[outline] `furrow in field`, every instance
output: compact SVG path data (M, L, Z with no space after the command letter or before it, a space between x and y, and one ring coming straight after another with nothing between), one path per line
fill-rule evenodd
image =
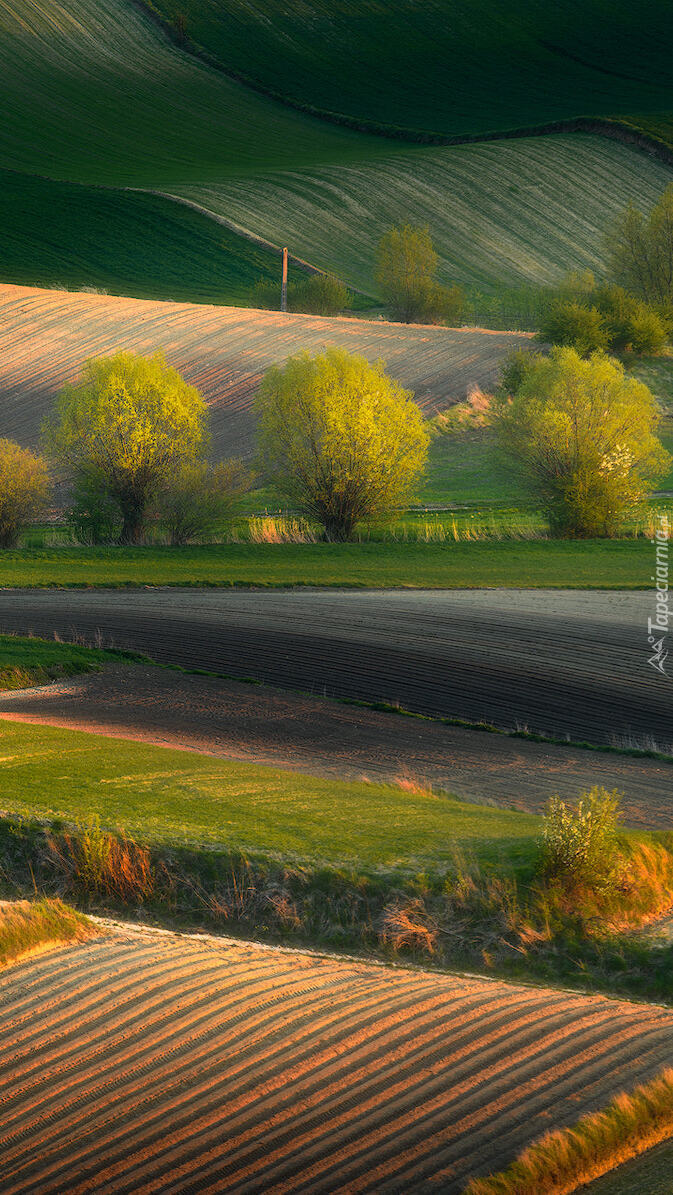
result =
M106 641L145 652L160 661L258 680L325 696L380 701L425 714L487 721L508 728L523 724L533 731L605 743L613 736L649 736L664 745L670 743L671 687L647 665L646 632L650 599L648 594L546 591L285 592L171 591L147 592L22 592L0 593L0 628L22 632L94 635L101 630Z
M523 334L408 326L347 319L334 319L198 305L176 304L6 286L0 285L0 434L33 446L38 442L42 422L51 412L59 389L78 378L84 360L126 349L145 354L162 349L170 363L201 391L210 407L215 451L219 456L248 455L253 448L254 426L251 403L265 369L299 351L317 352L332 343L375 360L383 357L391 374L412 390L423 409L430 414L461 399L474 385L487 389L495 383L503 358L511 348L531 343Z
M36 1121L28 1110L24 1136L0 1157L3 1192L75 1192L170 1191L422 1191L441 1180L443 1191L458 1192L469 1175L507 1162L515 1150L551 1124L570 1124L584 1111L601 1105L621 1088L650 1077L667 1062L673 1041L673 1015L668 1010L435 974L391 971L348 961L324 960L229 943L221 948L191 940L149 939L141 932L141 942L100 943L63 952L57 1003L72 1014L68 1045L77 1048L65 1077L46 1049L41 1089L46 1114ZM102 992L127 969L130 999L112 1012L108 1046L100 1058L86 1050L86 1018L79 1030L79 994L90 963ZM46 971L37 958L11 969L0 984L0 1030L4 1038L13 1034L13 991ZM143 1044L139 1015L152 995L155 962L162 954L176 966L173 988L162 987L153 1018L162 1004L166 1032L150 1026ZM13 1120L24 1111L24 1069L33 1074L34 1060L29 1043L17 1049L12 1078L4 1094L4 1111ZM50 996L39 984L33 992L35 1019ZM264 992L276 969L276 989L270 998ZM210 1019L207 1034L200 1033L204 1014Z

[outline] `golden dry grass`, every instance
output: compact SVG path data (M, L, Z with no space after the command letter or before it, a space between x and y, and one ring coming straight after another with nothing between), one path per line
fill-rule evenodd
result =
M586 1184L673 1135L673 1069L667 1068L654 1080L636 1087L633 1092L618 1094L605 1109L582 1117L574 1127L552 1131L524 1150L510 1167L489 1177L470 1180L465 1190L465 1195L551 1195L570 1195Z
M28 954L70 941L82 941L100 932L86 918L57 899L41 899L34 902L24 901L0 901L0 967L7 965Z

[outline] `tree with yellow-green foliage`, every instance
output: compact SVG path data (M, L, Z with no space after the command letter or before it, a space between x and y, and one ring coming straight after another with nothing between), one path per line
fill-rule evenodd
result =
M312 359L307 352L289 359L283 367L272 367L263 378L256 404L259 427L260 462L269 477L300 512L322 525L327 540L342 541L350 539L358 522L386 514L407 500L426 460L429 437L422 414L409 393L385 374L382 361L370 366L366 359L337 348L330 348Z
M53 455L74 481L92 477L118 505L121 516L120 542L136 543L142 540L149 507L179 469L202 459L208 443L206 404L196 389L188 385L176 370L168 366L161 354L146 358L122 351L111 357L86 361L80 384L65 387L58 399L55 417L45 426L45 438Z
M49 495L49 478L46 462L28 450L7 439L0 439L0 548L14 547L17 542L20 530L27 523L43 514Z
M532 354L514 395L502 391L493 416L503 449L519 464L546 513L553 532L567 537L614 536L627 509L643 498L652 482L670 467L671 458L655 435L661 413L654 397L645 384L627 375L620 362L598 351L585 360L572 348L557 348L548 358Z

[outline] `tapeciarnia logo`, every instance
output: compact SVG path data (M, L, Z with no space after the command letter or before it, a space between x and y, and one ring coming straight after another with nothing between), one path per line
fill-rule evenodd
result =
M666 663L669 653L666 642L671 614L669 606L669 548L670 532L668 515L664 513L658 515L658 526L652 544L656 549L655 572L650 578L655 584L655 595L656 601L654 617L648 617L648 642L651 653L647 663L662 675L671 679L666 669Z

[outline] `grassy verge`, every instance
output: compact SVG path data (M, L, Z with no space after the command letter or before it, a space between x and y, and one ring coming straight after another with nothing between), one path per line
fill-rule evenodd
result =
M0 967L7 965L33 950L51 945L57 945L74 940L82 940L98 932L84 916L58 899L45 898L32 902L0 903Z
M105 650L29 637L0 635L0 690L19 689L47 683L65 677L86 672L97 671L106 663L142 659L137 653L109 649Z
M653 1081L639 1086L633 1092L620 1094L603 1110L583 1116L572 1128L555 1130L527 1148L507 1170L483 1179L471 1180L464 1195L540 1195L570 1195L591 1180L606 1174L620 1164L673 1135L673 1070L667 1069Z
M505 587L612 588L649 588L651 572L651 545L645 540L589 540L585 541L518 541L457 543L251 544L218 545L180 548L57 547L50 549L16 549L0 553L0 587L35 587L187 585L286 587L290 586L448 588Z
M358 868L363 874L386 873L413 874L432 868L438 874L450 867L457 850L470 852L483 864L529 865L538 818L420 792L409 792L385 785L337 781L70 730L0 721L2 807L23 814L74 822L98 816L106 827L122 826L130 834L156 846L197 847L244 852L251 857L276 858L301 865Z
M407 784L401 787L337 782L61 729L0 722L4 811L0 819L0 891L15 897L38 891L102 911L138 912L175 925L206 925L213 930L411 959L420 963L670 1000L673 961L670 950L639 930L673 903L673 835L621 834L619 880L609 890L572 892L544 879L539 867L540 817L466 803Z

